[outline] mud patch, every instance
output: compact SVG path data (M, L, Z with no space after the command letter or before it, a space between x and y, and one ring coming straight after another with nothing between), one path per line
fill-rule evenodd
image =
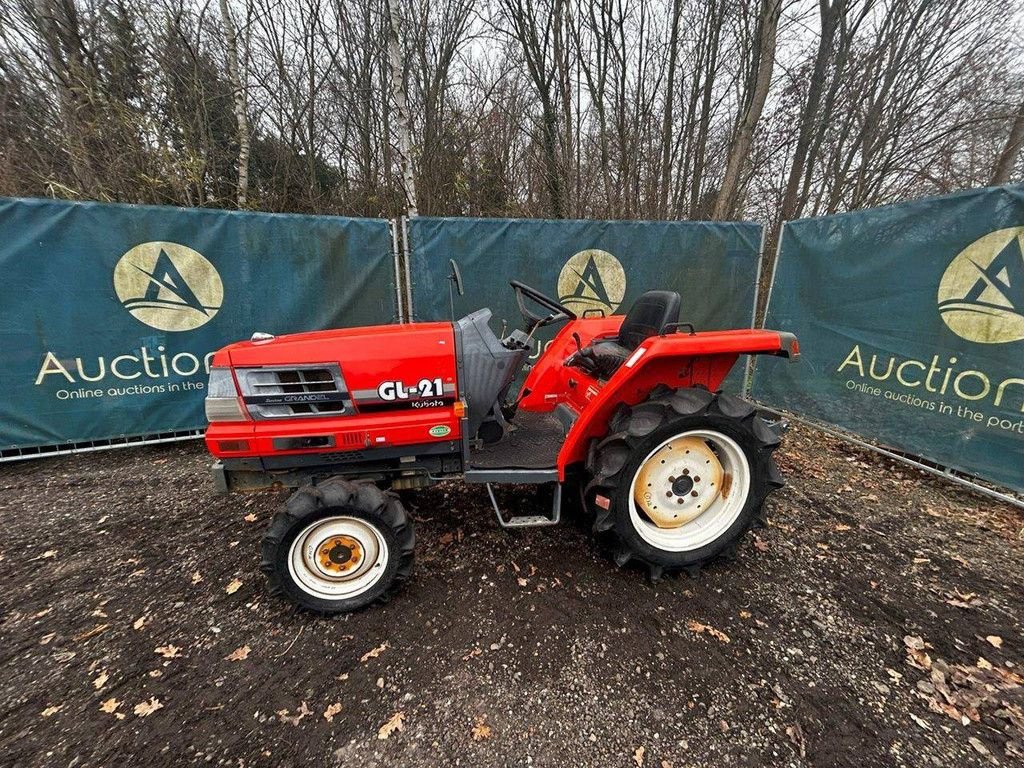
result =
M417 568L411 583L388 605L344 618L317 620L267 596L257 569L259 540L280 496L216 496L206 473L209 460L198 443L43 460L0 468L0 584L0 765L147 764L484 766L647 765L979 766L1017 762L1012 699L1022 657L1024 521L1017 511L808 430L795 429L777 456L789 484L769 501L770 526L745 542L736 561L710 567L698 581L672 577L650 587L640 571L614 569L578 526L510 532L498 529L481 488L444 486L404 496L417 525ZM917 637L943 677L911 665L905 637ZM517 497L521 514L550 501L527 489ZM996 679L1004 687L980 700L974 689ZM943 704L966 714L967 723L950 716Z

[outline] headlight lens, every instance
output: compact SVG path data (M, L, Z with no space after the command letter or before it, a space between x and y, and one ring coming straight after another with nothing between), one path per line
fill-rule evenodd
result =
M243 407L230 369L221 367L211 368L205 405L205 411L208 422L238 421L248 419Z

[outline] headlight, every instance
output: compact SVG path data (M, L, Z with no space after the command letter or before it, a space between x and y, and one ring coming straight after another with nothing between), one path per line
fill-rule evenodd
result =
M208 422L239 421L248 419L237 391L231 369L222 367L211 368L205 405L205 411Z

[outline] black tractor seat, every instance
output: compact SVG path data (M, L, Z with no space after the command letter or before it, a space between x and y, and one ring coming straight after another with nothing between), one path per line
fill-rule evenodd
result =
M681 299L677 291L653 290L644 293L635 301L624 319L616 336L596 339L571 357L567 364L577 366L604 379L610 378L644 340L652 336L660 334L670 325L678 322Z

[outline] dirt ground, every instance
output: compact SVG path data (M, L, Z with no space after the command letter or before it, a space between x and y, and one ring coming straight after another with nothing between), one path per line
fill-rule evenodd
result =
M771 526L746 541L736 562L717 564L695 581L680 576L649 585L640 570L618 570L594 548L579 525L511 532L498 529L481 488L441 487L406 496L417 526L417 566L413 580L389 605L346 617L320 620L267 597L257 566L260 535L281 495L216 496L200 442L40 460L0 468L0 609L0 766L230 765L495 766L975 766L1024 764L1024 589L1024 518L1018 511L803 428L791 431L778 460L790 484L769 501ZM520 493L513 503L537 504L531 493Z

